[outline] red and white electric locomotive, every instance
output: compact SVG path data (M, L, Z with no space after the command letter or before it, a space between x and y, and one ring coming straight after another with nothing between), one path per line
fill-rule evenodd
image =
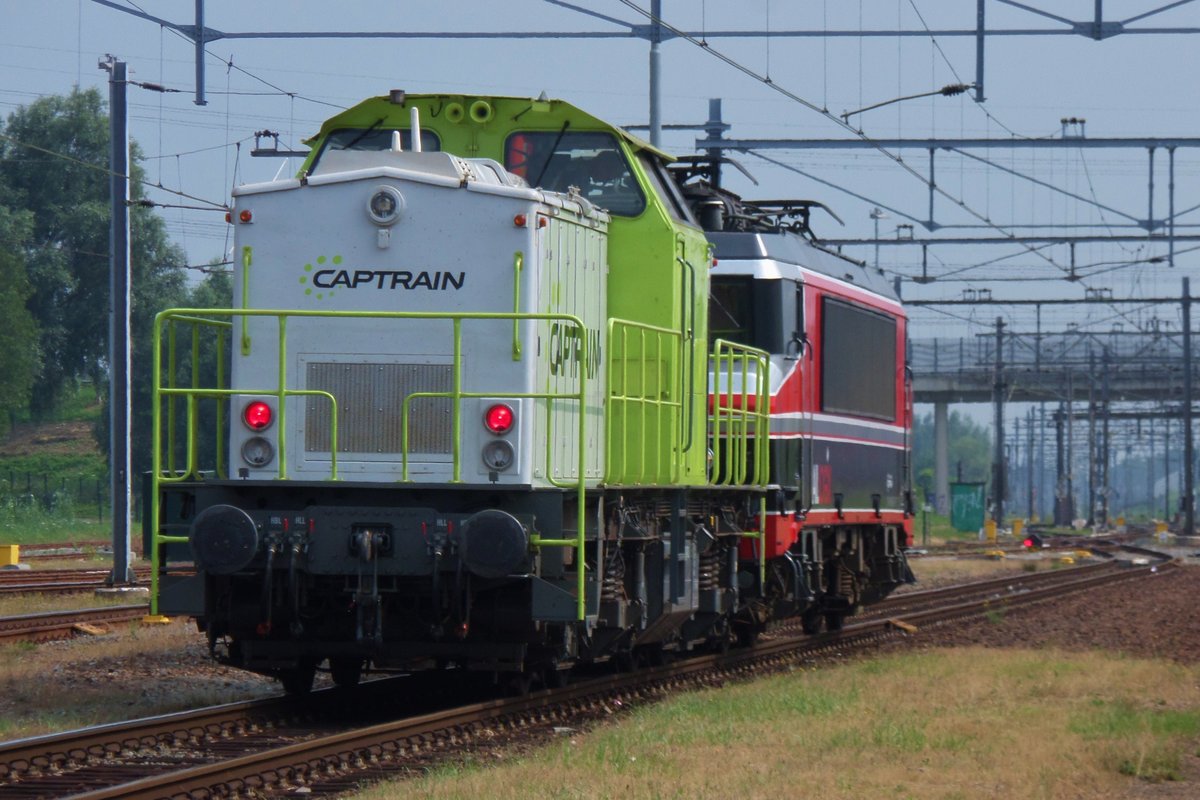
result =
M716 165L697 158L684 161L674 172L714 248L715 264L711 272L710 335L770 352L770 484L777 488L768 514L764 544L769 570L764 595L776 598L771 617L801 613L806 631L837 630L856 608L880 600L897 584L914 581L902 552L911 542L912 503L910 465L912 418L911 382L906 366L906 316L898 297L882 273L820 246L807 225L813 201L746 201L715 186ZM742 542L745 558L757 542Z

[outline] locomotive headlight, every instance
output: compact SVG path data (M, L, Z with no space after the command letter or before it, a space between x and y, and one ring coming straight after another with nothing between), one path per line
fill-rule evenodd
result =
M398 221L405 206L404 198L396 189L390 186L379 186L368 201L367 208L368 214L373 222L379 225L391 226Z
M269 464L274 457L274 449L270 442L264 437L257 436L249 439L242 445L241 452L243 460L252 467L260 468Z
M482 450L482 459L485 466L490 470L499 472L508 469L513 463L515 455L512 444L505 440L494 440L487 443Z

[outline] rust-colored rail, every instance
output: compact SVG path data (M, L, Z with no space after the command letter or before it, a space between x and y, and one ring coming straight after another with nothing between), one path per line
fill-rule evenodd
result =
M67 637L73 634L76 624L106 624L126 622L140 619L150 612L148 604L139 604L56 612L47 612L18 616L0 617L0 643L18 641L45 641Z
M92 590L106 586L111 569L95 568L83 568L79 569L60 569L0 571L0 594L41 593L63 593ZM150 571L150 566L138 566L133 568L135 577L138 582L147 581Z

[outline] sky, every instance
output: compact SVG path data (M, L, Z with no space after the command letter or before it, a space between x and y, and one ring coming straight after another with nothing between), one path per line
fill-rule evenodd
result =
M976 2L927 0L662 0L663 20L681 30L703 33L708 48L677 37L661 44L664 124L698 124L707 117L709 98L721 98L729 138L855 139L926 138L1058 138L1064 134L1063 117L1087 120L1065 128L1070 137L1190 137L1200 132L1200 41L1195 33L1125 34L1098 41L1078 35L1046 35L1070 26L1002 0L984 0L988 29L1036 31L1035 35L989 37L985 44L984 103L969 93L909 100L852 116L854 131L839 125L837 115L883 101L975 81L975 37L951 35L976 27ZM220 38L206 45L207 105L195 105L194 46L170 29L88 0L6 1L0 32L0 118L44 95L68 93L74 86L107 88L107 74L96 65L108 53L126 61L132 80L162 84L172 94L130 87L130 126L150 181L221 207L237 183L265 180L296 170L297 163L249 157L255 130L277 130L283 147L297 147L337 110L390 90L558 96L620 125L648 121L648 43L642 38ZM1105 233L1146 236L1132 221L1165 216L1170 202L1167 152L1155 151L1152 196L1147 149L996 149L936 156L936 232L921 227L928 214L929 157L926 150L771 150L734 156L759 182L757 186L731 170L726 185L748 197L801 198L824 201L846 224L817 215L818 235L867 241L845 252L874 265L878 225L878 266L900 281L905 299L960 300L965 289L1000 298L1083 298L1087 290L1134 298L1179 296L1181 278L1198 273L1200 242L1176 242L1174 267L1165 263L1167 244L1159 241L1079 244L1075 253L1077 281L1071 281L1068 247L1015 244L929 247L924 265L920 247L887 244L910 234L916 237ZM651 0L577 0L591 15L553 0L446 0L436 3L206 0L206 25L230 33L290 31L599 33L629 31L611 20L645 26ZM1036 322L1046 331L1178 324L1178 306L1045 306ZM1029 306L913 308L913 338L980 335L1002 314L1016 330L1032 330L1035 312ZM225 259L232 241L221 212L163 208L168 233L196 267ZM1200 150L1181 147L1175 153L1176 234L1200 235ZM1190 2L1127 24L1128 28L1200 29L1200 2ZM195 0L111 1L178 23L192 23ZM1091 21L1096 0L1025 0L1024 4L1068 20ZM1103 4L1105 17L1118 22L1169 5L1168 0L1128 0ZM662 146L675 154L693 153L697 132L666 131ZM855 33L913 31L914 36L786 36L787 32ZM203 205L160 190L149 191L157 202ZM729 31L771 31L771 38L720 36Z

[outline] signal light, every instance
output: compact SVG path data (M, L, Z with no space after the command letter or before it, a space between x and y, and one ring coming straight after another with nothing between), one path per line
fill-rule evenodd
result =
M491 433L498 436L508 433L512 428L515 422L515 414L512 408L505 404L495 404L488 408L484 417L484 425Z
M527 217L523 214L516 214L513 219L513 223L515 227L524 228L527 224Z
M224 216L226 222L232 224L232 212L226 212Z
M257 431L262 431L268 428L271 424L273 420L273 410L266 402L260 401L253 401L246 406L243 412L243 420L246 426L252 430Z
M244 209L239 212L238 218L241 223L248 223L252 222L253 217L252 212L248 209Z

